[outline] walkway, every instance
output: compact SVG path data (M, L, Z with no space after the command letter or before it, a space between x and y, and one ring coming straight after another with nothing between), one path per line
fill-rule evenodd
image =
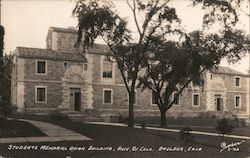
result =
M127 127L127 125L120 123L114 123L98 122L85 122L89 124L103 125L116 126L123 127ZM172 132L180 132L180 130L174 129L161 128L153 127L146 127L146 129L159 131ZM221 134L216 133L204 132L194 131L190 131L190 133L200 135L217 136L221 136ZM248 136L231 135L226 135L228 134L224 135L224 137L232 138L245 139L250 140L250 137ZM141 126L133 126L136 128L141 128Z
M22 119L18 119L18 120L27 122L32 124L38 128L45 134L48 136L44 137L24 137L6 138L0 138L0 143L14 143L33 142L47 142L66 141L72 141L87 140L91 140L91 139L85 136L70 130L50 123L39 121L28 120Z

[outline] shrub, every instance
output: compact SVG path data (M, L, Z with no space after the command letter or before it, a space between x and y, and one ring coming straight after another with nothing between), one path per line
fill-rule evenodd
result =
M217 122L217 125L215 127L218 132L224 136L224 135L232 132L234 127L233 123L230 123L230 120L226 118L221 118L223 119L219 119Z
M146 129L146 124L147 123L143 122L141 124L141 129Z
M118 123L124 123L124 119L123 116L119 115L118 119Z
M59 112L53 112L50 116L51 119L54 120L63 120L68 119L67 115L63 114Z
M185 127L181 129L180 132L180 139L186 143L190 142L191 140L192 142L192 137L190 131L191 131L193 130L189 127Z
M0 115L0 130L2 130L6 127L7 123L7 119L6 116L5 116L1 114Z

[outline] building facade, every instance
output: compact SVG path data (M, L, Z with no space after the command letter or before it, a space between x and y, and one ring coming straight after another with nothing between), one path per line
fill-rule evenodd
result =
M20 47L16 47L12 78L12 103L18 107L18 111L22 112L39 113L58 111L77 111L96 110L99 114L108 113L115 113L121 115L128 115L128 95L118 68L115 62L108 60L106 56L109 51L105 45L96 45L90 50L82 55L80 49L74 47L77 37L77 31L69 28L67 29L51 27L48 32L46 41L47 43L47 48L43 49ZM178 116L195 116L200 115L206 112L210 112L217 114L231 113L243 117L249 117L249 76L226 67L221 67L213 73L207 73L205 84L204 88L194 87L190 86L183 91L174 105L167 113L167 115ZM149 90L136 89L135 108L135 117L154 115L160 114L153 95Z

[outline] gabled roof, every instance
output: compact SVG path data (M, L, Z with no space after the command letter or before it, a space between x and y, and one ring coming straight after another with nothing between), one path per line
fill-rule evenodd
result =
M234 75L243 76L249 76L249 75L235 70L228 67L225 67L221 66L219 67L212 72L212 73L217 74Z
M80 54L81 53L66 52L62 52L54 51L50 49L31 48L25 47L17 47L16 50L17 50L17 54L19 57L28 58L46 59L58 60L73 61L86 62L87 60L84 55Z

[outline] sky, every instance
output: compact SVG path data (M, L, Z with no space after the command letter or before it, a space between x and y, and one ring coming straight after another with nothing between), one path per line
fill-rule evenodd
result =
M45 42L48 30L50 26L61 27L67 28L68 27L77 27L77 19L71 15L75 4L75 0L1 0L1 23L5 28L5 52L8 53L11 51L14 51L17 46L31 47L36 48L46 48L46 44ZM185 27L188 32L201 28L202 22L202 15L203 13L200 8L195 8L191 7L187 0L176 0L171 4L176 7L177 13ZM131 18L132 15L129 9L124 0L114 0L114 5L116 6L116 10L120 16L127 18L130 23L130 28L136 35L135 26ZM249 70L249 57L247 56L237 63L233 65L228 65L225 60L222 62L222 66L228 66L234 69L245 73L248 68ZM249 18L243 14L240 18L240 23L239 27L245 30L248 35L249 33Z

